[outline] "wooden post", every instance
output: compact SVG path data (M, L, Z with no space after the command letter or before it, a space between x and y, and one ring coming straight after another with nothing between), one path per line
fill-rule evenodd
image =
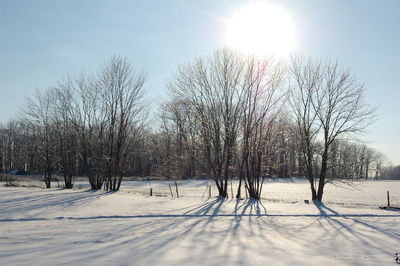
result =
M179 195L178 188L176 180L175 179L175 184L176 190L177 198L179 198Z
M231 188L232 200L234 197L233 188L232 181L230 182L231 184Z
M152 192L152 188L150 188L150 195L151 197L153 193Z
M211 197L211 185L207 186L209 187L209 195L208 199L212 198Z
M173 194L170 183L169 185L170 193L171 193L171 197L173 197Z
M205 189L202 195L201 199L203 200L204 196L208 190L208 184L207 184Z
M390 200L389 189L387 192L387 198L388 206L390 209Z

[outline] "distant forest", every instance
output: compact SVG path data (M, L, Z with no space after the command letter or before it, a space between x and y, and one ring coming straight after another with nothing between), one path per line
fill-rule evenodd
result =
M125 57L113 56L95 73L63 78L50 87L36 92L23 106L19 118L0 125L0 172L7 173L14 169L24 170L30 174L39 174L50 188L53 175L63 177L66 188L72 188L75 176L87 176L92 188L118 191L124 176L157 176L174 179L189 178L213 178L221 196L227 196L227 182L233 178L239 179L252 197L259 198L265 177L305 177L310 181L313 199L321 199L324 185L335 180L372 179L400 179L400 166L386 166L386 159L382 153L363 144L361 137L366 127L375 121L375 108L367 104L364 98L365 88L348 69L341 68L337 62L325 61L295 56L286 64L273 59L264 59L241 54L226 49L216 51L207 57L180 65L166 85L167 95L160 106L150 108L146 96L146 75L135 70Z

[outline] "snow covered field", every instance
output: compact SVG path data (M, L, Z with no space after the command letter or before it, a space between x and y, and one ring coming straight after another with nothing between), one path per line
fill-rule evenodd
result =
M381 210L377 207L386 205L386 191L390 189L392 205L400 203L400 181L373 181L357 183L352 190L330 186L326 187L325 204L305 204L303 199L309 199L308 184L302 180L269 181L265 186L263 203L231 199L220 201L213 197L208 200L202 196L207 186L207 181L178 181L180 198L171 198L168 185L174 183L157 181L125 182L121 192L115 193L87 191L87 182L78 182L74 190L9 187L0 187L0 265L225 265L394 265L394 252L400 251L400 212L395 210ZM154 194L159 196L148 197L150 182ZM217 195L213 187L213 196Z

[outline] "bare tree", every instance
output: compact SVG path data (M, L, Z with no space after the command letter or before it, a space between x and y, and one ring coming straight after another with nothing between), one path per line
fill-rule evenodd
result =
M276 147L278 140L277 128L275 121L282 105L282 94L281 86L283 79L283 73L282 68L276 66L273 60L264 60L253 58L247 59L246 65L246 76L244 84L243 107L241 108L243 115L241 122L242 131L240 144L241 148L239 164L239 185L236 197L241 198L241 181L244 180L246 190L251 198L260 199L265 177L268 173L268 169L272 169L271 160L272 151L277 152Z
M365 103L364 99L365 87L353 76L349 70L344 70L339 67L337 63L331 63L329 62L324 65L323 72L324 81L316 92L313 104L315 110L321 126L321 130L323 147L321 159L321 167L319 177L318 195L317 196L318 201L322 201L324 185L332 180L327 178L327 172L329 168L330 152L331 145L338 139L342 137L348 137L353 134L362 132L374 119L375 108Z
M364 102L364 97L365 87L353 76L349 70L344 70L339 67L337 63L328 62L324 63L317 62L310 60L305 64L303 64L304 59L300 58L296 58L292 60L291 71L292 76L295 81L293 89L292 105L298 125L300 138L304 141L303 147L308 169L307 174L311 184L312 196L313 200L322 201L323 192L325 184L329 182L333 182L338 176L327 176L328 171L333 164L332 159L332 148L335 142L339 139L349 137L364 130L367 125L373 120L375 109ZM321 137L320 166L319 170L318 191L315 191L314 180L314 173L311 171L316 152L314 146L317 137Z
M135 131L140 130L139 124L143 118L143 105L141 102L143 89L146 75L135 73L126 58L114 56L106 64L99 78L97 85L100 90L105 118L106 128L106 140L105 144L106 148L106 178L105 189L115 191L119 190L123 175L121 164L132 147L132 141L135 137Z
M364 144L361 143L339 140L333 142L331 149L331 165L328 171L329 178L334 177L339 177L343 179L370 179L378 176L380 171L380 167L382 163L383 155L374 149L371 148Z
M310 59L306 60L301 57L292 57L291 63L289 69L289 83L291 88L289 101L297 128L297 141L299 146L301 157L301 162L305 163L306 173L306 177L310 183L311 188L312 200L317 199L317 189L315 168L317 151L317 146L316 144L317 136L321 128L317 120L317 114L313 105L313 98L316 92L320 87L323 77L320 62L314 62Z
M28 99L25 107L24 112L38 140L40 140L40 144L38 147L41 160L44 171L43 179L46 185L46 189L51 187L51 178L53 173L54 167L54 162L53 158L54 150L54 133L52 129L51 119L52 113L52 104L53 100L52 95L49 90L42 93L37 91L33 98Z
M88 176L89 181L92 190L98 190L102 188L104 182L105 174L103 169L105 162L103 154L104 152L104 145L103 143L105 127L104 118L101 107L100 93L96 86L93 78L83 74L74 79L74 85L75 95L73 103L73 126L76 133L77 134L78 156L80 163L80 172Z
M74 82L72 78L68 78L62 81L59 81L57 85L51 91L53 95L53 124L57 139L57 167L63 176L65 188L70 189L73 187L73 177L75 173L77 157L77 151L76 132L74 126L74 96L75 91L73 87L74 86Z
M196 173L200 174L202 173L201 168L204 164L199 153L199 139L196 134L198 131L198 120L196 116L192 111L189 105L185 101L172 98L162 105L162 112L160 116L161 120L161 126L160 131L164 145L160 150L160 152L164 157L163 163L161 165L163 175L166 176L179 178L180 177L185 177L192 178L196 176Z
M228 181L231 175L233 159L233 152L236 144L236 140L242 114L243 105L241 103L244 92L243 79L245 71L245 64L243 59L240 55L228 50L215 51L208 59L199 59L193 64L187 64L179 67L174 81L169 84L169 90L174 98L181 100L187 104L198 119L198 134L201 140L202 146L202 152L206 162L205 168L205 173L213 178L218 189L220 197L228 197Z
M135 73L125 58L114 56L107 63L97 77L91 77L83 74L77 78L66 78L42 93L38 92L32 99L28 100L24 112L37 140L40 140L38 146L42 159L46 186L50 187L51 175L59 173L63 175L66 188L73 188L73 176L80 173L88 176L92 189L100 189L104 186L105 190L119 191L123 176L131 167L127 156L132 153L133 146L138 144L138 139L143 137L144 123L142 96L142 92L145 80L145 74Z

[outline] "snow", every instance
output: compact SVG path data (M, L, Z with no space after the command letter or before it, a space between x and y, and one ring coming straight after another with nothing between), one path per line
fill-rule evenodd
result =
M88 191L86 181L76 184L77 189L72 190L11 187L0 187L0 256L2 265L164 265L271 265L299 265L394 265L394 253L400 251L400 212L394 209L382 210L377 207L386 205L386 190L390 189L393 203L399 204L400 181L374 181L355 183L356 189L349 190L329 185L325 191L325 204L305 204L303 199L309 199L308 184L302 180L271 180L265 185L264 200L260 203L255 201L230 199L221 202L214 197L200 199L208 184L213 185L212 181L178 181L180 198L171 198L168 185L173 182L158 181L125 182L121 192ZM148 197L150 183L154 194L159 196Z

